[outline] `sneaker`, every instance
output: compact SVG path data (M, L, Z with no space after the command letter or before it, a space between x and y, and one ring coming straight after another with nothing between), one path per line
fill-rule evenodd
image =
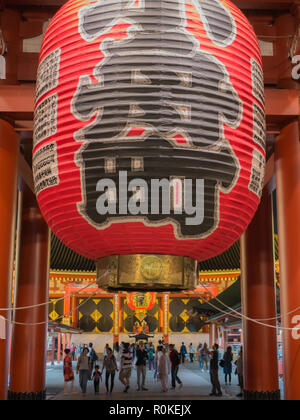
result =
M217 396L217 394L215 393L210 393L209 396Z
M218 393L216 396L218 397L222 397L223 393L222 395L222 392Z
M137 392L140 392L141 390L141 388L139 388L138 387Z
M125 388L124 393L128 393L128 391L130 387L129 386L125 386L127 387Z
M148 389L143 387L142 390L143 391L148 391Z
M181 384L183 383L179 384L179 389L182 389L183 388L183 384Z
M172 392L173 391L177 389L175 387L171 387Z

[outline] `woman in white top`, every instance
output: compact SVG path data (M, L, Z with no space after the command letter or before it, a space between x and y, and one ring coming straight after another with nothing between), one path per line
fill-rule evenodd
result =
M169 358L165 347L162 347L162 352L159 358L158 359L158 375L162 385L162 389L164 393L168 391L168 378L170 374L171 367L170 360Z
M155 354L155 368L154 379L157 380L158 380L158 368L159 360L162 354L162 350L163 346L159 345L161 346L158 346Z

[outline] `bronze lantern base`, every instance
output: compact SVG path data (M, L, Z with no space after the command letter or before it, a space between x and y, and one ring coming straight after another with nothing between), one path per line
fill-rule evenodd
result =
M97 282L100 288L111 292L120 291L172 291L195 290L197 283L197 261L187 257L151 254L137 254L133 255L118 255L106 257L101 259L96 263L97 271Z

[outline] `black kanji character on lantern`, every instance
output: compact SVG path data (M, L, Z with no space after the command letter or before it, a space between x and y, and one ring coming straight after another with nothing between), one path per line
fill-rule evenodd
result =
M114 161L115 170L108 176L118 184L118 171L128 170L129 181L138 175L151 185L151 178L157 178L157 173L163 178L186 177L193 180L204 179L206 201L203 222L197 226L186 226L184 216L172 213L168 216L162 214L154 215L149 213L146 218L150 223L171 219L179 226L179 236L194 237L205 235L213 229L218 220L218 189L230 191L234 185L239 172L238 162L229 144L224 137L224 124L236 128L241 120L242 106L238 96L231 83L225 66L211 54L201 50L197 41L186 29L184 1L178 0L141 0L140 8L130 7L128 2L121 1L109 7L109 3L103 1L81 9L80 16L80 34L89 42L107 31L122 17L133 23L128 38L118 41L107 39L100 44L106 56L95 69L94 74L99 82L94 84L89 76L82 76L72 103L72 110L78 119L88 122L93 117L93 122L75 134L77 139L84 142L78 155L85 187L83 212L94 224L103 225L107 222L108 216L102 216L97 212L96 203L98 195L96 185L100 178L108 177L104 162ZM235 33L234 21L225 7L217 0L197 1L196 5L211 39L219 45L232 41ZM212 10L224 19L223 33L220 33L212 14ZM135 127L144 129L143 136L137 139L130 139L130 130ZM133 169L131 161L135 158L142 160L140 172ZM174 140L179 137L186 140L186 144L179 144ZM109 215L110 221L121 215ZM118 4L118 10L113 6Z

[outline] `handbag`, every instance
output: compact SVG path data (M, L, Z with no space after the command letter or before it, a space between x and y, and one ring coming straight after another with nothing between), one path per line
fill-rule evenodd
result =
M222 359L219 364L221 368L224 368L225 364L225 361Z

